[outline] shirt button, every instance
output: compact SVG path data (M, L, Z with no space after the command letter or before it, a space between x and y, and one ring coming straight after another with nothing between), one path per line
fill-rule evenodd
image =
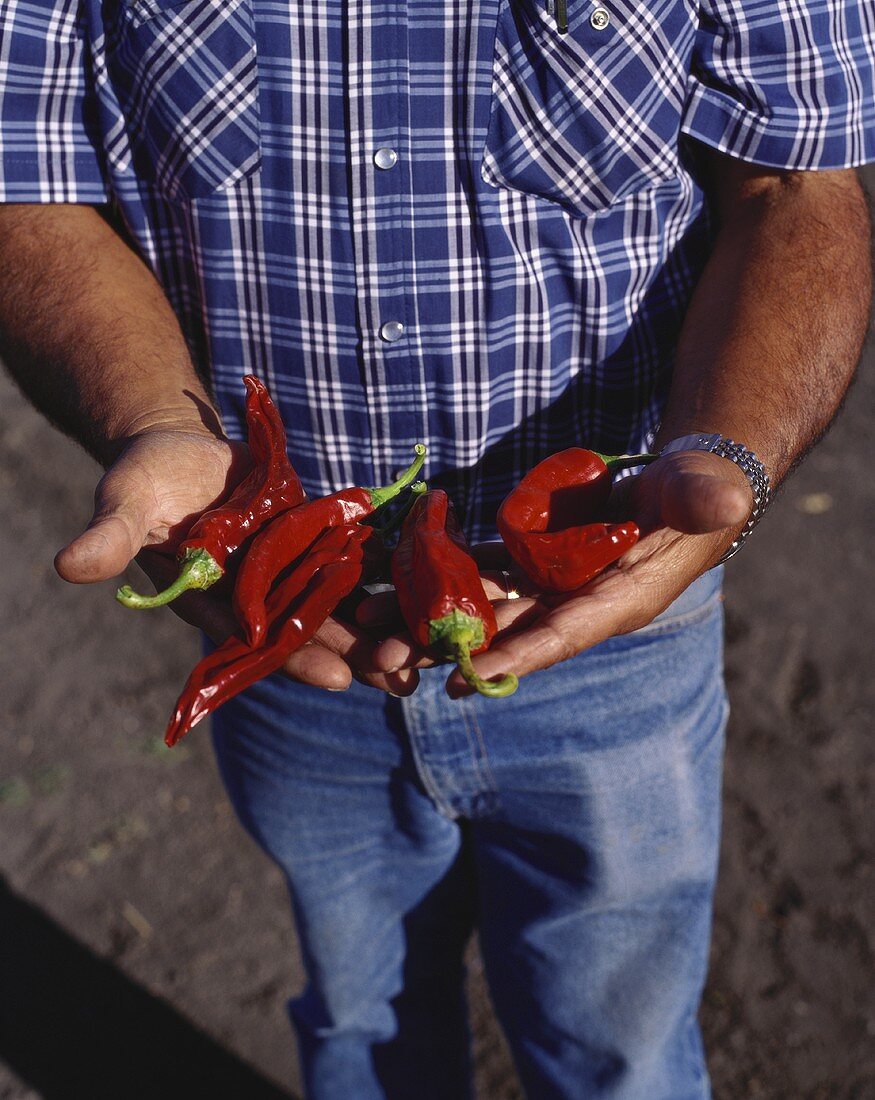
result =
M397 163L398 155L394 149L384 147L377 150L374 156L374 161L377 167L381 169L387 169L391 168Z
M590 19L590 23L593 28L600 31L606 29L610 22L610 14L604 7L598 7L592 13Z
M399 340L403 336L404 327L402 323L397 321L385 322L381 327L380 332L381 337L385 340L391 342Z

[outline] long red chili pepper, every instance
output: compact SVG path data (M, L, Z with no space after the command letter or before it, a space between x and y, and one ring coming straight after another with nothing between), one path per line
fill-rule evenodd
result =
M235 634L199 662L191 674L180 696L165 735L165 742L171 747L190 729L220 705L260 679L282 667L288 657L307 642L336 607L362 580L373 560L367 552L367 544L378 537L374 528L346 523L325 530L302 563L269 594L268 606L271 628L266 644L254 650Z
M639 538L639 527L634 521L612 524L584 521L595 516L605 506L611 491L612 476L617 470L654 461L656 455L606 456L580 448L570 448L547 458L532 469L502 503L497 516L498 530L511 556L535 584L547 591L571 591L582 586L623 555Z
M507 674L497 681L485 681L474 670L470 657L487 649L497 630L495 612L484 591L477 564L471 556L447 494L441 490L430 490L417 500L403 526L400 540L392 559L391 573L403 617L415 641L422 647L442 659L455 660L465 681L482 694L493 697L509 696L518 686L517 676Z
M226 559L271 518L301 504L305 498L304 490L286 454L286 435L280 415L262 382L253 375L243 379L247 391L246 412L250 449L256 465L224 504L203 514L196 520L178 549L179 575L171 585L154 596L139 595L126 585L118 589L116 598L127 607L150 608L168 604L185 590L208 588L223 576Z
M305 551L325 528L336 525L352 523L365 517L395 497L414 480L423 465L426 449L423 444L416 444L416 459L400 478L386 487L369 489L350 487L287 512L270 523L252 543L237 575L233 597L234 610L250 645L257 646L263 643L267 626L266 598L273 582L279 574Z

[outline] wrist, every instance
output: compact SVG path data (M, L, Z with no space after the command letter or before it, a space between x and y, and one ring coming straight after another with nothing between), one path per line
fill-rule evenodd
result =
M190 394L181 402L173 401L147 406L135 411L129 409L115 417L109 417L98 450L98 458L105 465L111 464L120 453L135 440L154 434L178 434L190 437L199 435L214 441L227 442L218 414L205 397Z

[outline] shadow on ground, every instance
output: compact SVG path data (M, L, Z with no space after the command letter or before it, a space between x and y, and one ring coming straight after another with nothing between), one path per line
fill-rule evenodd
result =
M208 1096L221 1100L289 1100L291 1094L280 1089L195 1027L169 1005L126 977L119 968L95 955L34 906L14 894L0 878L0 989L0 1058L22 1080L48 1100L119 1100L153 1100L157 1097Z

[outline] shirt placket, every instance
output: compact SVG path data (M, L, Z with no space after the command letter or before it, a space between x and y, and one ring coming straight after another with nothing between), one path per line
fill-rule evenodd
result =
M369 0L348 6L348 82L350 163L351 167L350 212L355 268L355 287L360 334L360 355L370 429L375 480L392 477L399 466L407 464L410 444L419 438L419 419L414 413L418 383L411 357L411 324L415 314L408 265L413 227L407 217L410 178L406 127L409 93L407 0Z

